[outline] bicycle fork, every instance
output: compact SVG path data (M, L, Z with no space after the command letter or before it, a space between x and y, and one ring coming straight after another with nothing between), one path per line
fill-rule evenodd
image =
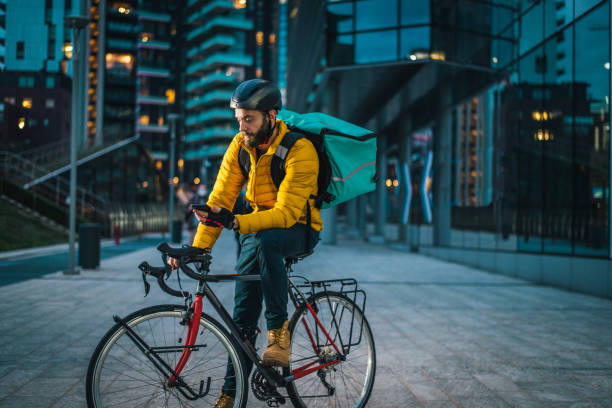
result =
M211 379L209 376L206 381L206 386L204 389L205 381L200 382L199 393L192 389L179 375L185 366L193 350L197 350L200 347L206 347L206 345L195 345L200 326L200 322L202 311L202 305L203 297L201 293L198 293L192 307L187 310L187 322L188 328L184 346L154 347L150 347L124 320L117 316L113 316L114 320L123 326L129 338L134 342L137 347L149 360L167 379L167 387L175 387L186 398L190 400L195 400L206 396L210 389ZM170 367L158 354L163 353L177 352L179 351L183 352L175 368ZM193 313L189 312L193 309Z

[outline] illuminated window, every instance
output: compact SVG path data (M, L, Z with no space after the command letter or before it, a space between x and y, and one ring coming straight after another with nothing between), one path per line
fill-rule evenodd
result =
M184 166L184 161L183 159L179 159L177 165L178 163L178 166L181 170Z
M27 109L31 109L32 107L32 99L30 98L24 98L22 102L22 107Z
M130 8L130 4L124 3L112 3L111 6L112 9L115 10L121 14L125 14L126 15L130 14L131 10Z
M18 129L24 129L24 128L26 124L26 119L23 117L22 117L18 119Z
M105 57L107 70L112 71L112 73L124 76L128 76L133 69L134 57L130 54L123 54L107 53Z
M159 118L158 116L158 126L163 126L164 124L164 118L160 116Z
M64 55L67 59L71 59L72 58L73 48L72 44L69 42L65 42L62 49L64 54Z
M159 160L158 160L155 165L155 166L157 170L161 170L162 168L162 162Z
M172 104L175 103L175 90L173 89L167 89L165 93L168 103Z
M154 35L151 33L150 33L145 32L141 33L141 41L144 42L152 41L154 39Z
M274 43L275 45L276 35L277 34L272 33L269 36L269 43L273 45Z
M245 0L234 0L233 4L235 9L242 9L246 7L247 3L247 1Z
M262 46L263 44L263 32L259 31L256 34L256 42L257 46Z
M46 108L51 109L53 109L55 107L55 103L54 99L46 99L46 103L45 104Z
M139 119L139 124L144 125L149 125L150 119L148 115L141 115Z

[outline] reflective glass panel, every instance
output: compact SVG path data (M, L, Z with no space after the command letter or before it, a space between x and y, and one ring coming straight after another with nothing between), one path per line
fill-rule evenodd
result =
M596 255L607 255L609 251L609 159L610 139L609 116L610 60L609 3L605 3L575 23L575 87L574 104L575 108L574 127L574 191L575 203L574 226L574 250L575 254Z
M534 142L542 146L543 185L542 210L542 233L543 249L544 253L570 254L572 250L572 219L574 195L574 184L572 174L574 149L573 144L573 109L574 105L572 77L572 28L568 27L562 34L548 40L543 47L543 54L545 58L544 77L544 85L547 95L543 102L543 109L536 114L537 130L534 134Z
M397 15L398 9L398 4L397 0L361 0L356 2L356 30L363 30L396 27L398 23L398 19Z
M401 11L400 9L401 17L400 24L403 25L417 24L428 23L430 20L430 0L422 0L418 1L410 0L401 0Z
M543 111L544 101L549 96L546 89L543 85L543 76L546 65L546 61L543 50L539 48L522 58L519 63L520 83L516 85L516 89L513 95L516 100L512 102L515 106L514 112L508 112L510 121L505 122L511 124L514 120L519 125L515 135L510 132L507 136L515 140L507 140L513 153L514 169L517 179L517 221L518 249L530 252L541 252L542 248L541 234L542 228L543 167L542 156L542 143L539 139L545 136L540 136L541 126L539 114Z
M400 59L409 59L416 60L421 54L429 56L430 42L430 30L429 26L424 26L422 27L418 27L403 29L401 29L400 47Z
M593 7L597 4L602 0L575 0L573 1L575 9L574 16L578 17Z
M524 54L543 40L544 32L543 28L544 24L543 2L538 2L534 4L534 0L522 0L520 9L523 14L520 20L520 24L519 51L520 55Z
M339 65L352 64L354 61L354 53L353 34L347 35L336 35L338 36L331 35L327 36L329 41L328 46L328 56L330 61L330 65Z
M355 56L355 63L367 63L388 61L397 60L397 30L388 30L383 31L364 33L359 33L356 35Z
M352 1L347 3L340 3L338 4L332 3L327 6L328 29L332 32L344 33L353 31L353 5Z

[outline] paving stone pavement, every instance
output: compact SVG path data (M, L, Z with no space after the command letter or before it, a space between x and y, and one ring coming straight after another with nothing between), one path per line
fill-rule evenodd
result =
M377 355L376 380L369 407L612 407L612 301L564 291L388 248L355 241L340 241L337 246L320 245L313 255L296 266L296 272L314 278L356 277L367 294L366 315L374 333ZM123 315L146 306L177 302L153 285L150 295L144 299L142 281L136 267L143 259L156 266L161 264L158 254L151 248L103 260L100 269L83 271L79 276L67 276L57 273L0 288L0 407L85 407L85 376L89 359L98 341L112 325L112 314ZM231 234L224 233L213 252L213 272L232 273L236 249ZM230 306L233 289L232 283L218 284L218 295ZM250 396L248 407L266 406Z

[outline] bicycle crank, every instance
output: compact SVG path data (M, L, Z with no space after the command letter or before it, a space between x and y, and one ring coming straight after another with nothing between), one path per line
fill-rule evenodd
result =
M284 396L281 395L272 384L270 384L260 370L256 369L253 373L251 380L251 389L253 393L258 400L265 401L269 407L279 407L279 405L284 405L286 401Z

